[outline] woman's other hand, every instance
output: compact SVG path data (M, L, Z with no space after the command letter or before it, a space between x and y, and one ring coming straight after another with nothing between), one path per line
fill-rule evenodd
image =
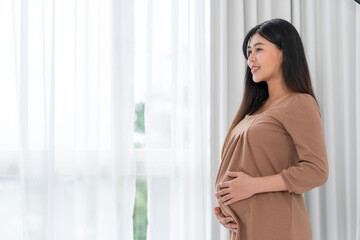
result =
M219 203L223 203L224 205L228 205L238 201L246 199L252 196L257 193L256 185L256 179L247 174L243 172L233 172L227 171L227 175L235 179L228 181L220 183L216 186L220 189L215 195Z
M230 231L237 232L237 228L238 228L236 223L235 223L233 218L231 217L225 217L221 211L220 207L215 207L214 210L215 214L217 218L220 223L221 224L226 228L230 230Z

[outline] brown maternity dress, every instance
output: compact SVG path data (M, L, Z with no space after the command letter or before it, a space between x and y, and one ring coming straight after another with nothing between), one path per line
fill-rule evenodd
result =
M282 191L257 194L247 199L239 201L229 205L219 204L224 215L233 217L238 226L238 233L230 232L230 240L312 240L312 234L310 221L306 209L302 193L325 183L328 176L328 164L319 108L313 97L304 93L293 93L283 100L264 112L254 115L248 115L232 130L226 143L217 177L215 187L218 183L235 179L226 175L226 171L241 171L253 177L260 177L280 174L287 187L287 191Z

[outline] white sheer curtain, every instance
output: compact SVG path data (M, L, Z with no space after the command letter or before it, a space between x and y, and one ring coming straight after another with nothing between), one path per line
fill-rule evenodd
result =
M37 1L16 0L0 2L0 113L0 238L9 240L52 239L132 239L132 215L135 191L135 169L132 137L134 124L133 81L133 8L132 1L88 0Z
M147 239L153 240L210 239L210 199L209 150L209 87L209 54L209 32L208 25L209 14L207 1L169 1L149 0L147 8L148 55L147 72L147 94L145 112L146 152L148 191L148 228Z
M326 141L330 171L330 175L326 185L305 194L306 202L312 225L314 240L360 240L360 138L360 74L359 70L360 60L360 5L351 0L322 0L318 1L284 0L244 0L240 1L232 0L227 1L213 0L211 14L212 23L211 28L212 51L211 66L211 87L212 111L211 116L212 142L210 155L212 164L211 175L214 183L220 158L219 150L222 145L226 132L240 104L242 97L245 63L242 54L241 45L244 37L248 30L257 24L272 18L283 18L293 23L300 33L306 52L316 95L320 104ZM212 239L227 239L228 235L212 215ZM217 205L214 198L211 206Z

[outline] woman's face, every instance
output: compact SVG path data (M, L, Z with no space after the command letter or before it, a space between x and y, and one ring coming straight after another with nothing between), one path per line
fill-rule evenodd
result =
M270 42L264 38L260 35L256 33L252 37L249 42L248 51L248 65L251 70L254 82L258 83L263 81L278 80L282 81L282 51L278 49L276 45Z

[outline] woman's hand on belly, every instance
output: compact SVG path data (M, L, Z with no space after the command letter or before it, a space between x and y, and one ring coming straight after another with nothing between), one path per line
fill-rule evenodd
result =
M220 183L217 186L220 191L216 192L215 197L217 197L219 203L223 203L224 205L228 205L238 201L243 200L249 198L255 194L256 194L256 188L254 178L247 174L243 172L233 172L227 171L227 175L236 179Z
M214 210L215 214L217 218L220 223L221 224L226 228L234 232L237 232L237 225L232 218L233 217L225 217L221 211L220 207L215 207Z

